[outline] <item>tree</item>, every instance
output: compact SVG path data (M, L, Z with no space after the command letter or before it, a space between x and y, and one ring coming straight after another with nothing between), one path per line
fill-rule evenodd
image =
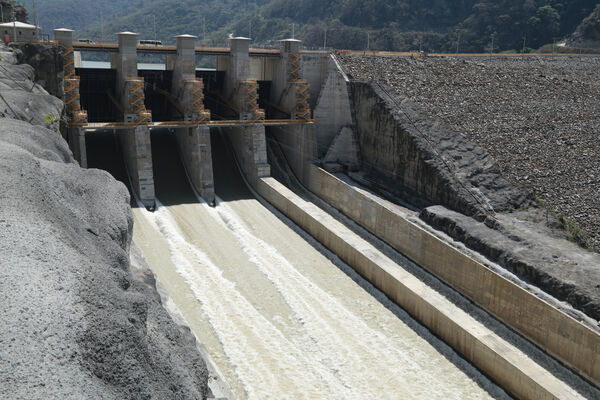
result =
M538 8L534 16L530 17L527 23L527 25L532 46L538 47L553 40L554 37L559 33L560 27L560 15L551 5L546 5Z

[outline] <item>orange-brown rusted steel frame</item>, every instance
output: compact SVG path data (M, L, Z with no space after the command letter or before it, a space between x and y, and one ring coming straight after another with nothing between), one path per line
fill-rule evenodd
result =
M234 120L230 120L204 121L200 122L194 121L175 121L153 122L148 124L132 123L118 122L96 123L87 123L81 127L86 130L95 129L121 129L133 127L140 125L144 125L150 128L171 128L197 126L220 126L261 125L270 126L293 125L312 123L314 123L314 119L304 119L292 120L285 119L281 120L265 120L258 122L254 121Z

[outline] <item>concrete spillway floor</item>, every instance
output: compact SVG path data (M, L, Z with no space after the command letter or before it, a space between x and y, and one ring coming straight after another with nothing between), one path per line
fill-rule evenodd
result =
M216 136L213 145L216 192L220 199L215 209L197 201L187 183L172 136L165 132L152 134L156 189L159 206L155 214L140 208L134 209L134 240L168 294L171 308L177 309L209 352L221 373L240 399L419 399L452 398L458 399L504 397L504 393L455 355L401 311L389 304L383 304L354 280L360 278L348 275L313 245L256 200L246 188L223 142Z

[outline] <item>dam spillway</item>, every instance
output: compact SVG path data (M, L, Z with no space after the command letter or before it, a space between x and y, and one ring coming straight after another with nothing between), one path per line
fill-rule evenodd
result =
M173 136L167 131L157 131L153 135L155 167L162 173L155 176L158 210L152 214L143 208L134 208L134 240L168 294L169 304L178 310L207 349L221 373L239 399L300 398L356 399L372 396L380 398L504 398L503 392L392 303L384 300L382 295L340 262L298 233L298 229L283 221L258 201L246 187L224 142L217 131L213 133L213 156L215 168L215 190L219 200L215 208L197 201L186 179ZM96 135L91 143L114 140L111 133Z
M487 279L490 271L402 216L402 211L334 174L357 163L358 152L346 79L335 58L320 54L303 66L322 90L310 92L299 71L298 40L283 41L279 59L273 54L252 73L247 38L232 38L232 49L212 95L217 113L199 107L194 114L212 119L154 122L159 114L146 109L137 117L153 114L151 119L126 122L88 123L78 128L79 141L72 141L87 158L88 166L109 170L129 187L133 201L134 241L161 285L167 307L190 327L214 363L216 373L230 385L231 398L377 398L504 397L505 393L469 364L476 366L512 395L524 398L579 398L570 385L582 383L534 349L524 350L518 339L498 333L497 320L447 299L446 289L416 276L410 262L385 253L373 240L381 238L501 320L585 376L595 380L593 332L496 274ZM192 58L181 55L193 39L187 35L179 36L173 77L178 74L177 62L185 64L193 87L182 90L176 100L168 91L170 77L163 83L157 98L146 100L163 108L163 119L178 109L185 117L185 98L202 86L193 69ZM548 314L547 335L541 337L533 324L522 325L521 316L540 307ZM554 343L553 319L569 328L561 331L567 347ZM369 112L368 102L385 103L365 91L356 112ZM271 168L280 169L278 178L284 183L299 180L293 192L271 177ZM132 66L133 89L144 91L144 81ZM269 145L282 148L280 161L267 156ZM315 105L316 128L307 113L309 103ZM316 165L317 147L324 168L330 168L333 175ZM431 334L427 328L456 350L456 354ZM485 276L485 289L479 288L478 276ZM358 224L371 233L356 234ZM354 222L342 222L339 210ZM315 200L307 190L327 201ZM511 291L511 297L494 290ZM122 33L129 42L133 34Z

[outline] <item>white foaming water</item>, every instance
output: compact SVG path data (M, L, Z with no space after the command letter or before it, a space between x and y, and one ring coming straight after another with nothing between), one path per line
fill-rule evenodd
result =
M179 275L184 278L208 321L224 352L244 393L238 393L239 398L258 399L353 399L376 398L380 399L489 398L487 393L387 310L376 302L374 308L357 305L355 310L303 274L297 267L302 260L290 260L246 225L243 217L227 204L220 202L216 210L202 203L190 206L214 219L215 224L228 230L234 240L223 244L224 248L241 248L250 262L256 266L256 273L264 275L291 310L289 317L275 315L270 319L257 309L254 301L244 296L233 281L224 277L222 266L185 235L168 207L160 207L156 213L141 211L145 218L167 243L171 260ZM357 285L337 270L329 274L336 279L344 279L338 285L350 288ZM293 231L282 223L271 229L280 229L282 241ZM352 289L347 296L357 296L357 301L365 301L365 291ZM379 314L376 320L386 320L386 327L373 327L371 313ZM257 201L253 212L267 212ZM337 269L330 262L318 267Z
M173 261L179 273L185 278L217 333L227 355L236 367L236 373L243 383L249 399L288 398L318 398L312 396L325 391L341 394L335 398L350 398L342 395L344 387L331 386L332 379L331 372L320 366L313 366L296 346L290 342L244 298L237 292L233 283L223 278L221 270L211 262L205 254L187 242L180 233L168 210L164 206L154 213L144 212L144 216L167 239ZM301 393L291 393L292 388L301 388Z
M342 398L358 398L365 396L394 399L421 398L413 396L426 388L430 398L480 398L481 394L461 383L448 381L430 369L436 367L430 355L421 351L414 342L397 335L387 336L371 328L358 316L349 310L339 301L302 274L272 246L251 233L234 210L225 203L220 203L216 212L238 240L240 245L249 258L273 283L289 305L304 329L292 339L307 351L315 364L323 363L335 373L336 378L350 390Z

